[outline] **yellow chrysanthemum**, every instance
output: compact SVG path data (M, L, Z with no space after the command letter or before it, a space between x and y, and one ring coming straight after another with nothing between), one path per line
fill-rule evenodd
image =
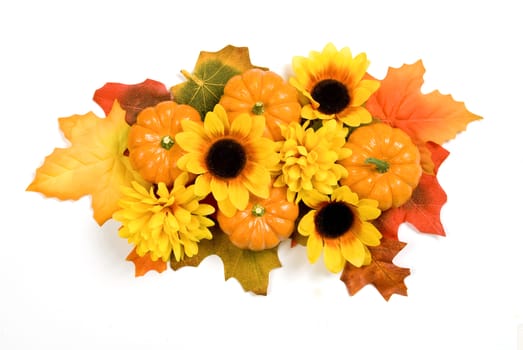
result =
M348 175L347 170L336 161L349 157L351 153L350 149L344 148L345 140L348 130L334 120L328 120L316 131L309 126L309 120L302 125L295 122L291 123L287 126L282 127L282 134L285 139L280 146L281 173L276 179L274 186L278 187L287 186L287 200L298 202L303 199L306 203L307 193L314 190L324 194L331 194L340 179Z
M300 221L298 225L298 233L308 237L307 244L307 253L309 261L313 263L319 258L323 249L325 266L332 272L336 273L341 271L347 261L357 267L371 263L371 254L367 247L380 245L381 234L368 220L376 219L381 213L377 201L368 199L361 199L345 185L334 190L330 197L318 193L310 198L312 209Z
M167 261L173 252L177 261L181 260L185 255L190 257L198 253L198 242L202 239L212 239L212 234L207 227L215 225L213 221L205 216L214 213L214 206L198 203L203 197L195 195L195 185L186 186L188 179L188 174L184 172L177 177L171 190L167 189L166 185L162 182L148 190L137 182L133 182L131 187L122 188L123 197L119 202L121 209L113 214L113 218L123 224L119 231L119 235L136 245L136 251L139 257L149 253L153 261L160 259Z
M295 76L290 78L290 83L300 91L309 101L302 109L302 117L309 119L337 119L352 128L372 121L371 115L363 105L368 99L379 87L379 81L363 79L370 62L368 61L365 53L361 53L353 58L350 48L344 47L339 52L333 44L329 42L321 52L311 51L309 57L294 57L292 63Z
M271 184L271 170L278 164L277 144L272 140L262 136L265 129L265 120L263 116L251 116L247 114L238 115L231 124L222 105L217 104L212 112L207 112L203 125L192 121L182 121L182 127L184 131L177 134L174 139L186 153L178 161L178 165L181 169L197 175L195 182L195 194L202 196L212 193L221 211L228 216L233 216L236 210L244 210L247 206L251 194L263 198L268 198Z

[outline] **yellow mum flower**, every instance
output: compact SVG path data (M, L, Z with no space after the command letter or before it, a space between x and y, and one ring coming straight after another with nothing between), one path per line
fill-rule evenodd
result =
M307 204L307 193L314 190L324 194L331 194L334 188L338 186L338 181L349 174L347 170L336 161L349 157L351 153L350 149L344 148L345 140L348 130L334 120L329 120L316 131L309 126L309 120L302 125L294 122L282 127L282 134L285 139L282 143L280 148L281 174L275 179L274 187L287 186L287 198L288 202L304 200Z
M307 119L337 119L352 128L372 121L371 114L362 106L379 87L379 82L374 80L367 80L363 78L370 63L367 58L365 53L361 53L353 58L350 48L344 47L339 52L333 44L329 42L321 52L311 51L309 57L294 57L292 63L295 76L290 78L290 83L300 91L309 101L302 109L302 116Z
M213 221L205 216L214 213L214 206L198 203L203 197L195 195L194 185L187 187L188 174L184 172L177 177L171 190L162 182L155 186L151 186L148 190L137 182L133 182L131 187L122 188L123 197L119 202L121 209L113 214L113 218L123 224L119 231L119 235L136 245L136 251L139 257L149 253L153 261L160 259L167 261L173 252L177 261L183 260L184 255L190 257L197 254L198 250L197 243L202 239L212 239L212 234L207 227L215 225Z
M184 131L177 134L174 139L186 153L178 161L178 165L181 169L197 175L195 182L195 193L200 196L205 196L211 192L216 200L221 211L227 216L232 217L237 210L244 210L247 206L251 194L263 198L268 198L271 184L271 171L278 163L277 144L272 140L262 136L265 129L265 118L261 116L239 115L230 123L225 110L221 105L217 104L212 112L207 113L203 124L187 120L182 121L182 127Z
M357 267L371 263L371 254L367 247L380 245L381 234L368 220L376 219L381 213L377 201L368 199L361 199L345 185L334 190L330 197L318 193L310 197L312 209L301 219L298 225L298 233L308 237L307 244L307 252L309 261L313 263L318 259L323 249L325 266L332 272L336 273L341 271L345 265L346 261Z

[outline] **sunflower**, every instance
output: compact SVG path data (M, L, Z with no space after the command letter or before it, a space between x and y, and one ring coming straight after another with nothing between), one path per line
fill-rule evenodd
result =
M304 236L308 236L307 245L307 254L310 262L314 263L324 250L324 261L327 268L334 273L340 272L345 265L346 261L357 267L369 264L371 260L371 254L367 247L380 245L381 234L368 220L376 219L381 213L377 201L368 199L361 199L346 186L336 188L330 197L318 193L314 196L310 196L310 205L312 209L301 219L298 225L298 232Z
M361 53L353 58L350 48L344 47L339 52L333 44L329 42L321 52L311 51L308 58L299 56L293 58L292 65L295 76L290 78L290 83L305 96L309 103L304 105L302 109L302 117L308 119L337 119L352 128L372 121L371 114L362 106L379 87L379 81L363 79L370 62L368 61L365 53Z
M282 134L285 139L282 143L280 148L281 174L275 179L274 187L280 187L287 186L287 201L292 202L306 201L308 191L317 191L323 194L331 194L341 178L348 175L347 170L336 161L347 158L351 155L351 150L344 147L348 129L334 120L329 120L317 130L309 126L309 120L302 125L294 122L282 127Z
M172 252L178 262L185 256L194 256L198 251L197 243L202 239L211 239L212 235L208 228L215 223L205 215L213 214L215 208L210 205L198 203L204 197L198 196L194 193L194 185L186 186L189 176L185 171L175 179L172 189L168 189L164 182L160 182L157 186L153 185L148 190L137 182L133 182L131 187L122 188L123 198L119 201L120 209L113 214L113 218L122 223L119 235L136 245L136 252L140 257L150 252L151 260L156 261L161 258L164 262L168 260Z
M278 163L277 144L272 140L261 136L265 129L265 120L263 116L251 116L247 114L238 115L231 124L225 110L221 105L217 104L213 111L207 113L203 124L187 120L182 122L183 131L175 135L175 140L186 153L178 161L178 165L181 169L197 175L195 181L195 194L202 196L212 193L220 209L226 216L233 216L237 210L244 210L247 206L251 194L263 198L268 198L271 184L271 171Z

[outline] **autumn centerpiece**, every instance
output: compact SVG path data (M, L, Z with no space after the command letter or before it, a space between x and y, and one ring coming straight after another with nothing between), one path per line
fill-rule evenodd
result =
M322 257L327 270L338 274L351 295L372 283L387 301L394 294L407 295L404 278L410 274L410 268L397 266L391 261L406 244L398 240L398 225L408 222L421 233L445 236L439 213L447 198L437 179L438 168L450 153L441 146L467 128L467 124L482 118L469 112L462 103L436 91L426 94L421 93L424 69L421 61L390 69L383 80L375 79L368 70L370 62L364 52L354 56L349 48L338 49L330 42L320 51L311 51L308 56L296 56L291 60L292 72L288 78L269 69L252 65L247 48L228 46L217 52L201 52L193 71L180 70L186 81L167 89L162 83L148 79L134 86L109 82L94 93L94 100L106 113L102 118L91 113L59 118L59 126L70 146L55 149L44 161L27 190L64 200L75 200L90 194L94 218L99 225L113 219L120 223L118 234L133 246L127 260L134 262L136 277L153 270L164 272L169 265L173 270L186 266L197 266L207 255L219 255L224 264L225 278L235 277L246 290L259 294L267 294L270 270L281 267L277 252L280 243L289 240L292 247L304 244L308 262L315 263Z

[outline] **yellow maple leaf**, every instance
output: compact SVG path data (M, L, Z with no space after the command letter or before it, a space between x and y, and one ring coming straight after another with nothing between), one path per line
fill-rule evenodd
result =
M76 200L87 195L91 195L92 199L93 216L100 226L107 221L118 208L117 203L121 196L120 189L121 185L129 185L134 180L143 184L144 180L132 168L128 159L124 154L127 147L127 136L130 128L125 119L125 112L116 101L106 118L100 118L91 112L84 115L74 115L69 117L59 118L59 126L65 137L72 144L67 148L55 148L53 152L45 158L43 165L37 169L33 180L26 190L35 192L39 192L48 197L53 197L63 200Z

